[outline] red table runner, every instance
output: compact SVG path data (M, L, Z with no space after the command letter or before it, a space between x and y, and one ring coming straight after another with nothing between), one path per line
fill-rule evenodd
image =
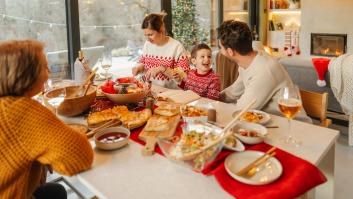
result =
M316 186L321 184L327 181L325 177L318 168L307 161L297 157L280 149L276 149L276 158L281 162L283 169L283 173L279 179L267 185L254 186L245 184L237 181L227 174L224 165L224 159L234 151L222 150L221 152L212 163L201 172L206 175L214 175L216 179L223 189L233 196L239 199L284 199L297 197L305 193ZM264 152L273 147L265 143L251 146L246 146L246 150L255 150ZM130 137L134 141L143 145L144 145L144 142L138 139L138 134L142 131L143 127L141 127L132 131ZM180 125L180 123L177 129L177 135L182 132ZM156 148L156 152L163 155L158 146Z

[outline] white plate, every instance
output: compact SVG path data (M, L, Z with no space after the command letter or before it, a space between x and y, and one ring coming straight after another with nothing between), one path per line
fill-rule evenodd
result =
M263 115L263 118L256 123L262 124L265 124L269 122L271 119L270 115L268 113L258 110L250 110L246 112L253 112ZM239 111L237 111L232 114L233 118L235 117L238 112L239 114ZM244 121L248 121L241 118L240 119L240 120ZM248 122L250 122L249 120Z
M240 152L245 150L245 148L241 141L240 142L237 138L233 137L235 139L236 143L236 147L232 147L228 145L225 143L224 144L224 148L228 149L229 150Z
M281 163L277 159L273 157L269 158L268 161L259 166L260 171L259 171L253 176L249 178L243 177L235 174L265 153L262 152L249 150L244 152L234 153L228 156L225 161L225 168L228 174L235 179L243 183L253 185L261 185L268 184L274 181L280 177L283 171Z

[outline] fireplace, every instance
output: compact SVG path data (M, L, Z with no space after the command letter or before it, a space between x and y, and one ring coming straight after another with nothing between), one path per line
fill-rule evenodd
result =
M336 57L338 56L346 53L347 43L347 34L328 34L312 33L311 36L311 55L326 56L332 57Z

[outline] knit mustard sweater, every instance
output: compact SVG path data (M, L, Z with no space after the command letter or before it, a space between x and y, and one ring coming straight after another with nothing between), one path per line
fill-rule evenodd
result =
M27 97L0 97L0 198L30 198L39 183L39 179L42 171L42 165L51 165L54 170L64 175L73 175L81 171L89 168L93 160L93 152L90 144L85 136L73 130L62 122L52 113L46 108L39 103Z

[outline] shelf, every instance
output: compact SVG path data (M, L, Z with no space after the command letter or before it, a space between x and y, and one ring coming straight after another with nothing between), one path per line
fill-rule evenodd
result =
M281 13L286 14L286 13L290 14L294 14L295 13L300 14L301 12L301 10L299 9L269 9L269 13L274 13L283 14Z

